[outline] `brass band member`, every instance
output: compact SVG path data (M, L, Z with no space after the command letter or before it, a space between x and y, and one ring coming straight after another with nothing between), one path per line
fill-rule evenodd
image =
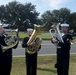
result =
M57 53L57 63L55 64L55 68L57 68L57 75L68 75L69 67L70 51L71 45L70 40L72 40L72 37L70 33L68 33L68 30L69 24L61 24L62 37L64 42L60 42L56 39L52 39L52 43L57 43L58 44Z
M26 63L26 75L36 75L37 73L37 56L38 52L41 48L41 44L39 48L35 53L31 54L26 51L25 53L26 57L26 61L25 59ZM31 42L31 44L27 44L27 43L29 39L32 34L33 30L32 28L28 28L27 31L28 36L25 37L22 42L22 47L25 48L29 47L30 46L34 46L35 48L36 44L35 42Z
M6 34L5 36L6 31L4 31L4 27L7 28L6 26L0 25L0 74L5 75L10 75L11 74L12 62L12 50L13 48L16 49L18 44L12 48L9 49L4 52L2 50L2 45L5 46L7 46L4 40L6 36Z

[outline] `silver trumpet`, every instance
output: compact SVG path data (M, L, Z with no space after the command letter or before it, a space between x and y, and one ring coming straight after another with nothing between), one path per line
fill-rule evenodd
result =
M8 46L5 46L1 45L2 49L3 53L4 52L9 49L14 47L19 41L18 40L18 29L13 30L11 29L5 29L4 31L6 32L2 34L6 35L5 36L5 40L4 38L5 44Z

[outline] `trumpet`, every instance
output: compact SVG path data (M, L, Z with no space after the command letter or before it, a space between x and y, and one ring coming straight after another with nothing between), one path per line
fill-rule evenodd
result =
M4 52L9 49L14 47L19 41L18 40L18 29L13 30L11 29L5 29L5 34L6 36L4 40L6 45L8 46L5 46L1 45L2 49L3 53ZM15 35L11 34L14 32L15 32ZM9 31L9 35L8 33Z

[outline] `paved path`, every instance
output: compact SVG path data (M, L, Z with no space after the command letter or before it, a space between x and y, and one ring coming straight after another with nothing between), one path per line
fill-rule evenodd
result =
M42 45L41 49L38 53L38 55L45 55L56 54L56 47L51 43L52 42L48 40L44 40L42 43ZM13 49L13 56L24 56L25 54L25 48L22 48L21 45L22 42L20 41L17 49ZM76 53L76 44L75 44L71 46L72 48L71 49L71 53Z

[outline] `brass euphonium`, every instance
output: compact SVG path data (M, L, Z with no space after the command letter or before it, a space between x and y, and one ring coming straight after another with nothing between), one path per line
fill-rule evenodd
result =
M4 40L6 45L8 46L5 46L1 45L2 49L3 53L4 52L9 49L14 47L19 41L18 40L18 29L13 30L11 29L5 29L5 34L7 34ZM13 36L13 32L15 32L14 34Z
M27 43L28 44L29 44L34 41L36 44L36 46L32 47L30 47L30 46L26 48L26 52L28 52L30 54L34 54L36 51L37 53L37 51L39 48L42 42L42 39L36 36L42 31L43 26L38 25L34 24L34 29L32 34L30 38Z

